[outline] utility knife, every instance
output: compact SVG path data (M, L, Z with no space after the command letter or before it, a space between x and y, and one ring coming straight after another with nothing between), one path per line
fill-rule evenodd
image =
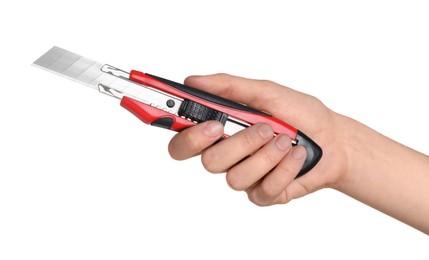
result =
M247 106L164 78L134 70L127 72L110 65L97 62L61 48L54 46L32 64L36 66L86 85L112 97L120 99L120 105L132 113L142 121L147 124L172 130L179 131L202 122L215 119L224 125L224 133L222 138L226 138L256 123L268 123L274 130L275 134L288 134L292 140L292 145L303 145L308 153L305 161L297 177L301 176L309 171L318 163L322 156L322 149L310 138L294 127L266 113Z

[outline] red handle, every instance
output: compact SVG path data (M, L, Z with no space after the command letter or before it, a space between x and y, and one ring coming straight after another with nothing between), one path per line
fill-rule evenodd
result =
M298 130L290 125L278 119L260 111L248 107L214 95L202 91L174 82L138 71L132 70L130 73L130 80L159 90L183 99L192 101L212 109L226 114L251 125L258 123L265 123L270 124L276 134L282 133L289 135L292 139L296 139Z
M177 97L184 100L179 110L179 116L140 102L132 99L126 96L122 98L121 105L140 119L145 123L165 128L176 131L180 131L196 124L194 121L201 122L214 119L218 120L224 124L228 118L233 118L246 124L251 125L258 123L265 123L270 124L276 134L287 134L299 144L305 146L307 153L306 159L297 177L301 176L310 170L318 163L322 156L323 152L321 148L310 138L290 125L274 117L265 113L235 102L171 81L152 75L133 70L130 73L130 80L143 85L157 89L161 91ZM229 137L224 134L224 138ZM189 118L190 120L183 118L184 117Z

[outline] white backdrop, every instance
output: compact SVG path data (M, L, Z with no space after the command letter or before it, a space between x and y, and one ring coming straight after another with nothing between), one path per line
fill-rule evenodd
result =
M429 127L427 123L429 72L429 8L425 1L166 1L9 1L0 8L1 33L0 172L0 259L296 259L377 259L429 259L429 237L416 230L333 190L324 190L282 206L260 208L248 202L246 195L229 189L222 175L207 174L197 158L184 162L176 162L169 158L166 147L174 133L145 125L119 106L118 101L83 86L30 66L33 61L54 45L124 69L137 69L181 82L187 75L223 72L247 77L269 79L316 96L332 109L361 121L388 136L425 153L429 153Z

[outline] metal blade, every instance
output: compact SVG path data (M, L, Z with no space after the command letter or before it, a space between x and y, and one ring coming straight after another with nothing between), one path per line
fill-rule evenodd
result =
M102 72L101 68L105 65L81 56L58 47L55 46L34 62L33 64L41 68L79 82L90 87L98 90L98 86L100 83L109 84L115 78Z
M112 66L100 63L55 46L34 62L33 65L51 72L78 82L95 89L104 94L121 99L124 95L144 103L172 113L177 114L183 100L149 87L139 84L133 82L128 79L129 74ZM169 100L175 100L173 108L166 105Z

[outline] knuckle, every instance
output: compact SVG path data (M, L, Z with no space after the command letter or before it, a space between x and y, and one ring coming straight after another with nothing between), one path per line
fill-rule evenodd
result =
M264 86L273 84L274 83L270 80L266 79L263 79L259 80L259 82L261 85L265 85Z
M266 165L276 165L278 162L277 156L276 156L268 151L264 150L261 152L262 159Z
M260 193L263 198L268 199L272 199L276 197L278 195L271 185L270 185L266 182L262 182L260 185Z
M234 89L233 83L231 79L233 77L229 74L225 73L219 73L215 75L220 78L225 83L223 88L220 94L224 97L229 97L233 96L235 87Z
M183 158L181 158L176 150L176 146L175 148L174 144L170 143L168 146L168 152L171 158L175 160L180 160Z
M303 183L298 179L297 182L301 189L303 190L305 194L309 194L318 189L322 187L315 187L313 188Z
M241 140L241 145L245 150L249 149L253 147L255 142L255 134L257 137L257 134L252 133L255 131L244 131Z
M256 206L263 207L267 206L267 205L259 201L254 199L255 198L250 198L249 196L249 199L252 203L256 205Z
M248 197L249 201L250 201L254 204L260 207L265 207L270 205L270 204L263 201L259 199L258 200L255 193L252 189L252 191L247 192Z
M282 164L279 169L282 175L286 176L290 176L298 174L297 170L292 169L290 166L290 164Z
M286 189L283 191L282 192L279 197L278 204L285 204L291 201L292 199L292 198L289 193L289 191L290 190Z
M218 73L216 74L213 75L223 78L231 77L230 76L230 74L224 73Z
M274 82L270 80L262 79L263 80L259 80L259 83L264 86L270 86L276 83L274 83Z
M270 205L271 204L263 202L255 200L251 202L255 203L254 204L260 207L266 207Z
M222 172L222 170L219 163L218 155L214 152L208 151L204 151L201 156L201 162L204 168L211 173L218 173Z
M185 133L180 133L175 136L171 140L168 145L168 151L171 157L176 160L184 160L188 158L188 154L192 152L193 150L197 150L198 149L194 148L195 145L192 138L190 138L188 133L183 132Z
M186 131L184 132L179 134L181 139L182 139L182 143L186 144L186 145L190 151L191 150L198 152L201 148L200 147L200 142L198 142L198 138L196 138L196 135L191 131Z
M245 187L243 187L243 184L240 177L240 172L237 171L233 169L232 169L227 172L226 179L227 183L232 189L237 191L241 191L245 190Z

